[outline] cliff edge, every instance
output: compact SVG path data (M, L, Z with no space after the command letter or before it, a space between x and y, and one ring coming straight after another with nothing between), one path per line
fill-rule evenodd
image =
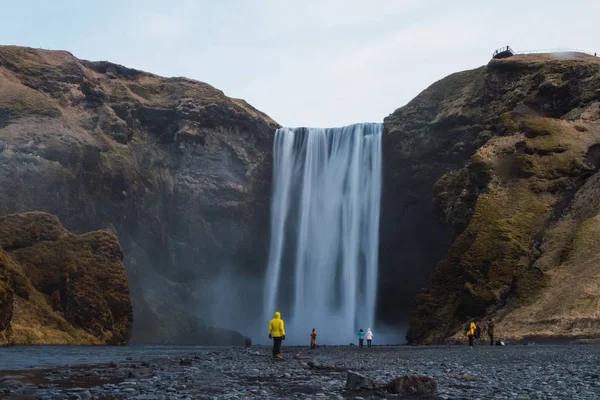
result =
M416 307L407 336L409 343L439 343L460 338L464 322L471 317L481 321L494 316L497 336L509 340L540 338L577 340L597 337L600 333L600 271L596 249L599 244L598 225L600 178L600 59L583 54L553 55L518 55L502 60L493 60L485 67L452 75L436 83L385 120L389 162L404 169L393 172L417 183L413 186L422 189L417 202L433 198L433 208L421 212L426 222L434 217L442 223L420 237L426 243L447 240L448 245L428 278L427 288L416 295ZM399 200L408 196L400 192L399 181L387 177ZM424 269L431 271L432 264L423 264ZM395 237L401 241L402 232Z

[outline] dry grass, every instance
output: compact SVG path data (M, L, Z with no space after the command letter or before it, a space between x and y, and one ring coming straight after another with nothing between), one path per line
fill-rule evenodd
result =
M55 216L42 213L27 213L0 217L0 244L11 253L0 252L5 279L0 281L0 293L12 293L14 300L12 307L12 341L17 344L118 344L127 342L131 334L132 310L127 281L122 263L123 255L115 236L107 232L99 231L77 236L65 231Z
M474 164L485 172L487 183L485 191L477 198L471 218L465 230L452 244L445 259L436 267L431 280L432 291L422 292L417 299L417 314L429 316L420 319L418 326L413 319L413 329L426 331L438 325L448 325L448 319L457 318L456 330L465 318L492 314L499 304L509 301L496 315L501 336L515 339L531 336L537 331L545 335L564 336L600 333L600 321L597 325L588 322L598 317L600 271L594 267L600 260L596 254L600 239L600 218L595 215L584 221L564 220L556 227L562 232L546 239L554 242L543 248L544 257L534 263L535 242L546 227L565 192L574 187L574 182L592 171L586 160L587 149L600 140L599 128L588 124L585 130L576 128L576 123L531 116L506 115L503 120L505 128L513 135L494 138L476 152L466 169L472 170ZM467 189L469 182L444 177L441 183L446 193L458 193ZM423 341L437 341L431 336ZM476 179L476 174L470 173L470 179ZM454 338L462 337L459 331Z
M8 79L0 73L0 117L5 116L4 118L19 118L31 115L56 116L60 116L60 110L55 106L54 102L45 95L37 91L15 82Z

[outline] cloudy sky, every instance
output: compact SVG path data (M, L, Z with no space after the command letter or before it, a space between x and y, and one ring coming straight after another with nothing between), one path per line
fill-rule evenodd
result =
M185 76L206 82L222 90L229 96L243 98L285 126L340 126L362 121L377 122L407 102L430 84L452 72L477 67L488 62L495 47L510 45L516 50L571 48L600 53L600 0L507 0L500 2L461 0L161 0L105 0L92 2L83 0L0 0L0 43L69 50L77 57L92 60L106 60L167 76Z

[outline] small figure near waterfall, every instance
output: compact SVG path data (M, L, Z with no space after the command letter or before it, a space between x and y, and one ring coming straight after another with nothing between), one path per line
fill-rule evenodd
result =
M359 348L362 348L363 346L365 335L365 333L362 328L361 328L358 333L357 335L358 335L359 344Z
M372 347L372 342L373 334L371 330L371 328L368 328L366 333L367 347L370 348Z
M468 338L470 348L471 347L473 347L473 343L476 335L477 327L474 321L475 320L468 319L470 320L465 326L465 334Z
M274 312L274 318L270 321L269 328L269 339L273 339L273 357L281 359L281 345L283 340L285 340L285 335L284 322L281 318L280 312Z
M490 318L487 322L487 333L490 339L490 345L494 345L495 344L494 339L494 333L495 323L493 318Z
M311 340L310 341L311 349L316 349L316 340L317 334L315 329L313 327L313 329L310 335Z

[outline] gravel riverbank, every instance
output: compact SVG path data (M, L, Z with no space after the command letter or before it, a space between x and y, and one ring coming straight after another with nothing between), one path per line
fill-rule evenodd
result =
M58 367L46 370L0 371L0 397L12 399L32 398L49 399L271 399L287 398L306 399L322 398L331 399L378 398L399 398L383 391L350 392L345 389L348 370L359 372L382 386L399 376L414 375L432 377L436 382L439 397L453 399L467 398L590 399L600 398L600 345L515 345L511 346L482 346L471 348L464 346L442 347L375 347L371 349L351 347L334 347L320 348L314 351L304 347L284 347L284 361L274 361L270 356L270 349L265 347L239 348L201 348L181 357L163 357L149 361L129 360L124 362L72 367Z

